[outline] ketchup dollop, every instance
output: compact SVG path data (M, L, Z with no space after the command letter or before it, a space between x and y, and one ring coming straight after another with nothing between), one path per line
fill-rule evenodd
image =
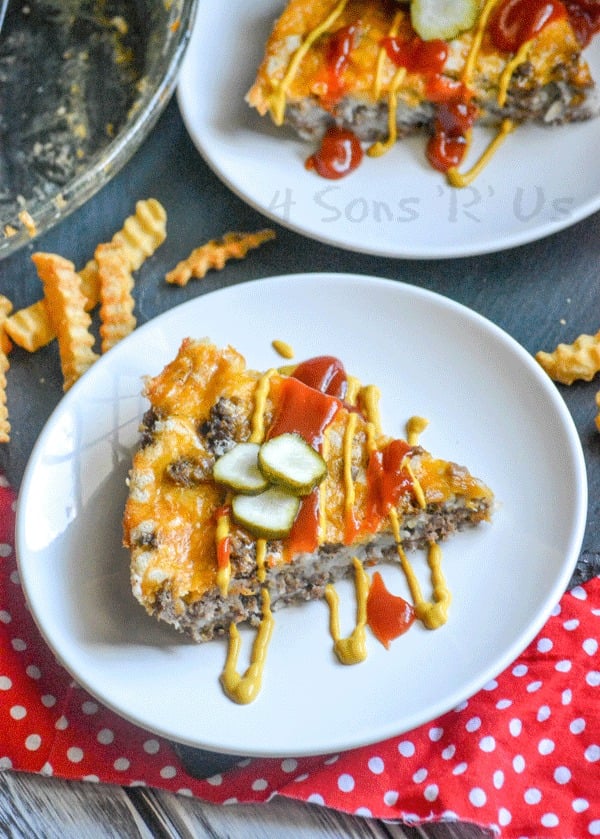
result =
M363 156L363 150L359 140L354 133L349 130L337 126L333 126L328 129L321 142L319 149L307 159L305 166L310 170L314 170L322 177L335 180L343 177L355 170L361 163Z
M428 142L426 150L427 159L434 168L442 172L447 172L449 168L458 166L464 157L468 144L468 134L478 115L478 108L468 101L459 99L442 103L437 106L433 135Z
M413 606L403 598L390 593L385 584L379 572L374 572L367 600L367 622L376 638L382 643L385 648L389 648L390 642L407 631L415 620L415 612Z
M416 36L410 40L396 36L384 38L382 43L391 61L399 67L405 67L408 73L433 74L438 74L442 72L448 53L448 45L445 41L438 39L424 41Z
M527 41L535 37L551 22L566 17L567 13L565 5L559 0L501 0L500 4L495 9L490 20L489 31L493 43L498 49L508 52L515 53Z

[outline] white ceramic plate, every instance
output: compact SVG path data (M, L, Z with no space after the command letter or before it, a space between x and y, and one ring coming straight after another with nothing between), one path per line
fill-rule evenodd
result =
M197 298L149 322L104 357L64 397L41 434L25 474L18 504L17 541L21 579L32 611L49 645L79 683L112 709L145 728L181 742L225 752L270 756L326 753L389 737L438 716L470 695L511 662L539 630L567 584L578 555L586 512L586 479L582 453L572 420L557 390L529 355L500 329L462 306L432 293L392 281L350 275L310 274L279 277L235 286ZM457 536L444 547L445 568L454 599L447 625L434 633L416 625L387 651L371 637L367 662L355 667L340 666L332 654L326 604L319 602L278 612L262 692L254 704L239 707L225 698L218 681L226 653L225 640L197 646L147 616L129 592L128 557L121 546L121 516L126 494L125 482L145 403L140 394L142 375L158 373L188 335L236 345L252 366L262 369L282 362L270 345L275 337L292 343L298 360L318 354L336 354L357 377L380 385L383 425L391 435L403 435L406 419L416 412L431 419L422 443L440 456L464 463L493 487L500 504L493 524ZM352 587L339 585L343 607L342 628L350 631L355 608ZM391 591L407 594L401 573L394 567L384 573ZM414 563L425 590L429 590L424 557L418 554ZM243 630L245 651L254 633Z
M431 169L425 159L423 137L400 142L382 159L365 159L357 171L340 181L328 181L304 169L304 162L314 148L286 129L274 129L269 118L262 118L243 101L253 81L273 21L281 12L283 2L264 0L240 4L232 15L231 6L218 0L204 0L199 6L194 30L181 72L178 93L179 106L192 140L213 170L240 198L279 223L312 238L347 249L384 256L411 258L457 257L497 251L541 238L568 226L600 209L600 168L597 161L598 120L558 128L522 127L510 137L472 186L458 191L448 186L443 176ZM600 38L586 51L596 77L600 80ZM483 130L476 132L473 160L492 136Z

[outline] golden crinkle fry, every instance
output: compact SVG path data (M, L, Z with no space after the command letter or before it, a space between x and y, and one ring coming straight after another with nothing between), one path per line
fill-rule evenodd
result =
M75 270L73 263L56 254L39 252L33 254L32 258L44 287L44 294L49 315L58 339L60 359L64 382L62 387L66 392L75 382L99 358L92 349L94 338L90 331L91 317L85 309L86 299L81 288L81 278Z
M600 331L594 335L581 334L572 344L560 343L552 353L540 351L535 355L536 359L553 380L566 385L571 385L575 380L591 381L600 370Z
M7 386L6 373L9 368L8 354L11 348L11 343L7 336L4 328L6 320L12 309L12 305L9 299L0 294L0 443L7 443L10 439L10 432L11 428L8 416L7 399Z
M128 217L123 224L121 230L117 231L112 238L111 243L123 245L128 270L137 271L148 257L149 258L166 239L166 226L167 216L165 210L158 200L152 199L137 201L135 214ZM99 281L97 259L88 262L81 272L83 290L89 302L88 307L92 309L100 299Z
M247 233L233 232L227 233L220 239L213 239L192 251L186 259L182 261L166 275L166 282L184 287L191 278L202 279L209 270L222 270L228 260L233 258L240 259L244 258L249 250L256 248L265 242L275 238L275 232L271 229L266 229L253 233Z
M97 264L100 283L100 320L101 352L105 353L121 340L132 332L136 325L136 319L133 314L134 304L132 293L134 280L129 268L130 264L125 246L117 241L99 245L94 253Z
M5 331L17 345L30 352L34 352L51 342L57 336L48 313L45 300L41 299L35 303L16 312L6 320Z
M163 243L166 237L166 212L161 204L154 198L137 201L135 214L126 219L121 230L117 231L110 242L117 242L123 245L127 256L129 271L138 270L146 259ZM7 320L6 330L14 342L24 349L34 352L52 341L56 334L44 300L43 299L15 313ZM80 272L82 291L85 297L85 307L88 312L95 307L99 301L99 287L98 268L96 260L92 258Z

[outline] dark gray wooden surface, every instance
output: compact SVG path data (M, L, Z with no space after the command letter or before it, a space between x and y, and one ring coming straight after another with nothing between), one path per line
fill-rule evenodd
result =
M275 274L326 270L369 274L411 283L438 292L467 305L502 327L532 352L600 330L600 213L537 243L489 255L451 260L392 260L353 253L308 240L277 225L277 240L252 253L244 262L230 262L226 269L180 290L164 284L164 273L201 242L230 230L252 230L265 226L265 219L227 190L199 157L186 133L174 100L134 159L98 195L35 243L35 249L59 252L81 266L89 259L97 243L109 239L140 198L154 196L164 204L169 216L168 240L140 272L135 291L138 322L142 323L178 303L223 286ZM283 800L260 806L215 807L198 801L144 789L124 789L0 772L0 837L80 838L91 837L209 837L390 837L394 839L480 839L487 834L470 825L407 828L344 815ZM13 428L11 444L0 449L0 467L17 488L34 441L62 393L56 344L33 355L15 349L11 357L9 406ZM594 425L596 387L592 382L561 389L578 428L586 455L590 492L589 514L582 557L592 563L600 556L600 437ZM41 288L30 261L31 246L0 263L0 290L19 308L38 300ZM185 755L202 770L206 755Z

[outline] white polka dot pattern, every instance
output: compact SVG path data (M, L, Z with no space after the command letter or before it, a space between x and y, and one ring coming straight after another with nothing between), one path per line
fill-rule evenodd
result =
M361 815L401 821L412 826L431 819L467 820L490 828L495 834L512 839L534 836L555 839L600 837L598 782L600 775L600 577L564 596L541 632L524 653L498 677L488 681L480 692L437 720L382 743L335 755L273 760L240 760L234 768L201 781L189 775L170 743L137 728L108 710L70 679L41 640L24 602L18 579L13 543L14 496L0 478L0 770L18 769L57 777L134 786L149 785L223 804L266 801L276 794Z

